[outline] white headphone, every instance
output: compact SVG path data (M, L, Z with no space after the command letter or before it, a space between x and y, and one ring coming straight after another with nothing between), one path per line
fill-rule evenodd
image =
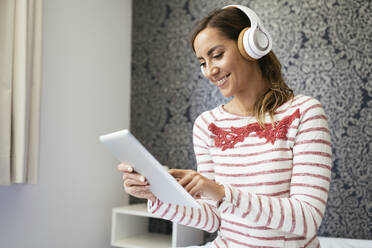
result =
M251 26L243 29L240 33L238 39L238 47L239 51L243 57L249 60L254 59L258 59L264 56L270 52L272 47L272 40L270 35L264 27L262 23L255 12L249 8L245 6L239 5L229 5L222 8L223 9L232 7L240 9L250 19ZM201 70L204 76L206 76L203 66L201 66Z

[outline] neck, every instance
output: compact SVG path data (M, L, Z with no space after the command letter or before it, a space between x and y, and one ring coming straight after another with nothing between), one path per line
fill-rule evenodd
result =
M231 102L231 109L230 111L238 115L245 116L250 116L254 115L254 107L255 101L254 101L251 99L238 99L236 96Z
M239 115L248 116L250 116L255 115L254 110L254 106L257 100L264 94L265 94L269 87L267 86L267 82L263 79L261 75L257 75L256 80L250 80L249 85L252 86L248 88L238 94L236 94L231 102L231 111Z

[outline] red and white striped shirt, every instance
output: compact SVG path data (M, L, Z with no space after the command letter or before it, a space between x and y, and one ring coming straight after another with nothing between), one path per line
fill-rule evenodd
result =
M214 180L225 187L225 196L220 205L208 199L199 200L203 208L197 209L164 203L159 200L148 203L148 210L156 216L211 232L218 231L218 235L211 247L320 247L316 234L325 210L331 174L331 146L327 118L319 101L305 95L299 95L278 108L275 114L276 128L272 128L270 116L266 115L266 131L259 129L255 118L238 116L225 111L222 105L201 114L195 121L193 131L194 150L196 156L198 172L209 179Z

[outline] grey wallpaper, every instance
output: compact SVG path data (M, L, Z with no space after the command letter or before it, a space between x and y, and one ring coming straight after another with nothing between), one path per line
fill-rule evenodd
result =
M328 115L332 138L333 154L332 180L326 212L318 235L327 236L366 239L372 239L372 61L372 8L370 0L295 0L277 1L267 0L245 1L203 0L133 0L134 9L132 71L131 130L152 153L164 164L174 168L195 168L195 160L192 145L192 125L197 116L202 112L228 100L222 97L219 91L202 78L197 61L189 44L189 35L196 22L212 10L230 4L242 4L250 7L256 11L271 34L274 42L273 49L281 61L288 85L297 93L313 96L322 102ZM150 225L151 230L169 232L170 224L152 221ZM132 198L131 202L139 201Z

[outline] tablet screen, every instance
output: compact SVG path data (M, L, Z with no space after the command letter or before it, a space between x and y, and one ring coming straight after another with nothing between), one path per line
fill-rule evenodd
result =
M200 208L200 204L176 181L174 177L170 175L149 151L131 134L129 130L126 129L101 136L100 135L100 140L114 156L117 159L122 162L132 165L134 170L146 177L150 185L150 188L153 194L162 201L166 203L171 203L179 205Z

